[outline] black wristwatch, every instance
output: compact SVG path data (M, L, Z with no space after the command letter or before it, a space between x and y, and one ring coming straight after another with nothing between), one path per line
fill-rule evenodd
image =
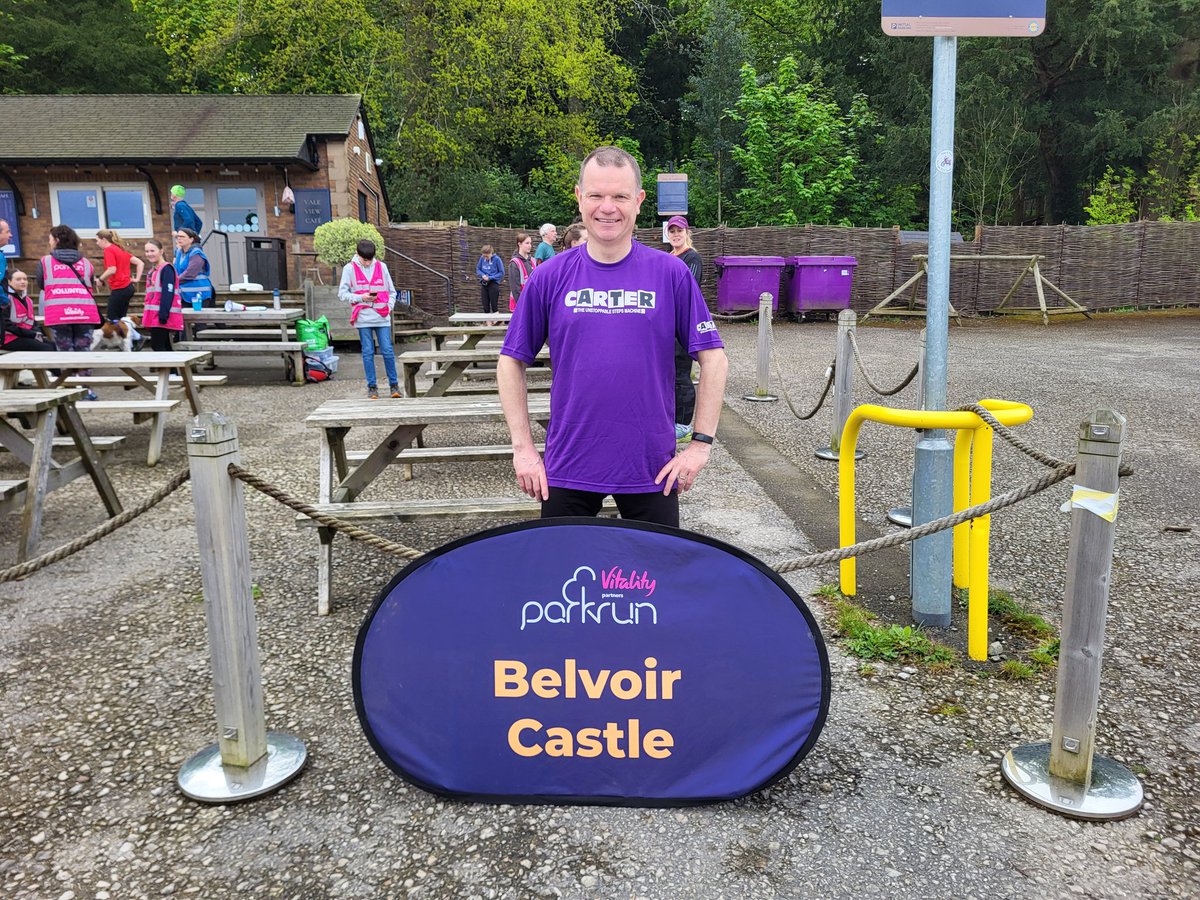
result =
M692 433L692 440L710 445L714 444L714 436L697 432Z

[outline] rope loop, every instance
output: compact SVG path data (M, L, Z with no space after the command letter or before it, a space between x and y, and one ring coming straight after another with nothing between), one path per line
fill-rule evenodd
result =
M914 380L920 369L919 364L915 364L910 371L898 385L891 389L883 389L877 386L863 364L854 331L850 330L848 334L853 356L858 368L870 388L877 394L884 397L896 395L905 388Z

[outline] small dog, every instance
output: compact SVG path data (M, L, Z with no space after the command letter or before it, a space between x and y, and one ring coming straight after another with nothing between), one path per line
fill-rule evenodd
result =
M131 352L133 345L133 328L125 319L114 321L107 321L99 328L94 331L90 349L94 351L106 351Z

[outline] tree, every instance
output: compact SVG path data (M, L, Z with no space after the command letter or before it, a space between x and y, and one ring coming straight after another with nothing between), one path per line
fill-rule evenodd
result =
M724 222L724 197L730 174L731 154L734 146L741 138L741 125L731 113L741 93L741 70L746 60L747 50L740 11L727 0L710 0L705 30L700 42L701 65L689 81L689 93L684 97L682 109L684 118L692 124L696 134L692 147L691 166L701 183L710 182L715 201L715 214L711 217L714 224Z
M1122 224L1137 220L1137 207L1133 199L1134 173L1127 168L1118 173L1108 166L1096 189L1092 194L1086 206L1088 225Z
M818 80L802 81L796 59L789 56L781 61L773 79L760 84L754 68L748 65L742 69L742 91L736 107L736 118L744 125L744 140L731 151L743 174L747 186L738 191L738 224L872 224L893 219L892 207L873 174L863 168L861 146L877 140L877 122L863 95L855 97L845 113Z
M39 0L11 0L0 33L16 47L0 44L0 85L5 93L160 93L169 89L167 56L148 38L152 29L148 20L134 11L129 0L63 0L52 4ZM114 112L97 110L97 114Z

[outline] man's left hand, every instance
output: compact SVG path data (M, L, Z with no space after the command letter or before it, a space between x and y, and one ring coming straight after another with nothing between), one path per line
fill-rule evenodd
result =
M663 494L668 496L677 484L680 491L691 490L700 471L707 465L711 452L711 445L700 442L690 442L682 452L676 454L661 470L655 480L656 484L663 483Z

